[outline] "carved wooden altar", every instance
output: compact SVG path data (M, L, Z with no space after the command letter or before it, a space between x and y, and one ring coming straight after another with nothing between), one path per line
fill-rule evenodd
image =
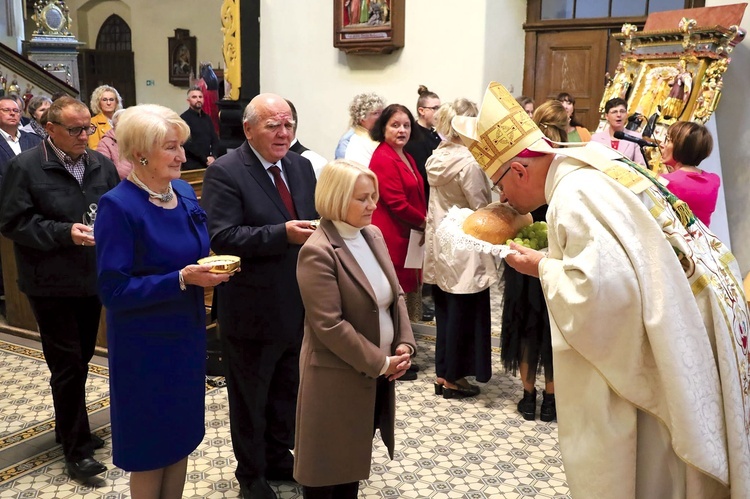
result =
M619 97L628 101L628 128L659 141L663 140L667 127L677 121L707 122L718 105L723 85L723 76L731 60L730 55L734 47L744 39L746 31L739 27L747 3L726 6L663 12L650 15L642 32L638 32L635 25L624 24L620 33L612 36L621 43L622 54L615 74L607 77L605 90L599 108L601 114L600 129L604 126L604 106L609 99ZM658 148L648 148L651 169L661 170Z

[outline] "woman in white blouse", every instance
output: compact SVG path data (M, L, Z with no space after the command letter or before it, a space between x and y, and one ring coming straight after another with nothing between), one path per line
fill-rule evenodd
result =
M394 447L395 399L395 382L408 368L416 349L403 295L380 230L369 223L378 200L378 182L374 174L364 166L347 160L337 160L324 167L317 184L315 199L316 209L322 218L320 226L300 250L297 272L299 285L306 313L300 364L300 383L297 407L294 478L304 486L305 498L357 497L358 481L369 478L374 429L378 428L392 458Z

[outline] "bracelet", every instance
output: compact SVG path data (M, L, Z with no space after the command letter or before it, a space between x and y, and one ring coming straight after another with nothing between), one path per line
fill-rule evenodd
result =
M186 286L183 275L183 274L181 269L178 273L179 285L181 291L186 291Z

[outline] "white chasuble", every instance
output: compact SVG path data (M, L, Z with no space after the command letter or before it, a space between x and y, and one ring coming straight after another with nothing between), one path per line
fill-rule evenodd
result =
M728 249L699 221L685 228L661 192L654 186L632 192L611 176L578 160L557 156L547 177L549 254L540 264L540 276L551 320L560 444L571 494L576 499L750 498L750 380L748 376L748 311L737 264Z

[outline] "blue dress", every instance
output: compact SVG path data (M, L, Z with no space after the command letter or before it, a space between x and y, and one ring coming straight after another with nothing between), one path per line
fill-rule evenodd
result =
M111 417L114 464L127 471L147 471L174 464L192 452L204 437L204 416L206 340L204 290L198 286L188 286L186 291L180 291L178 271L208 254L209 244L205 213L199 205L192 188L185 181L177 180L172 182L179 202L175 209L164 209L149 202L147 193L128 181L124 181L100 198L95 229L99 292L106 311L110 377Z

